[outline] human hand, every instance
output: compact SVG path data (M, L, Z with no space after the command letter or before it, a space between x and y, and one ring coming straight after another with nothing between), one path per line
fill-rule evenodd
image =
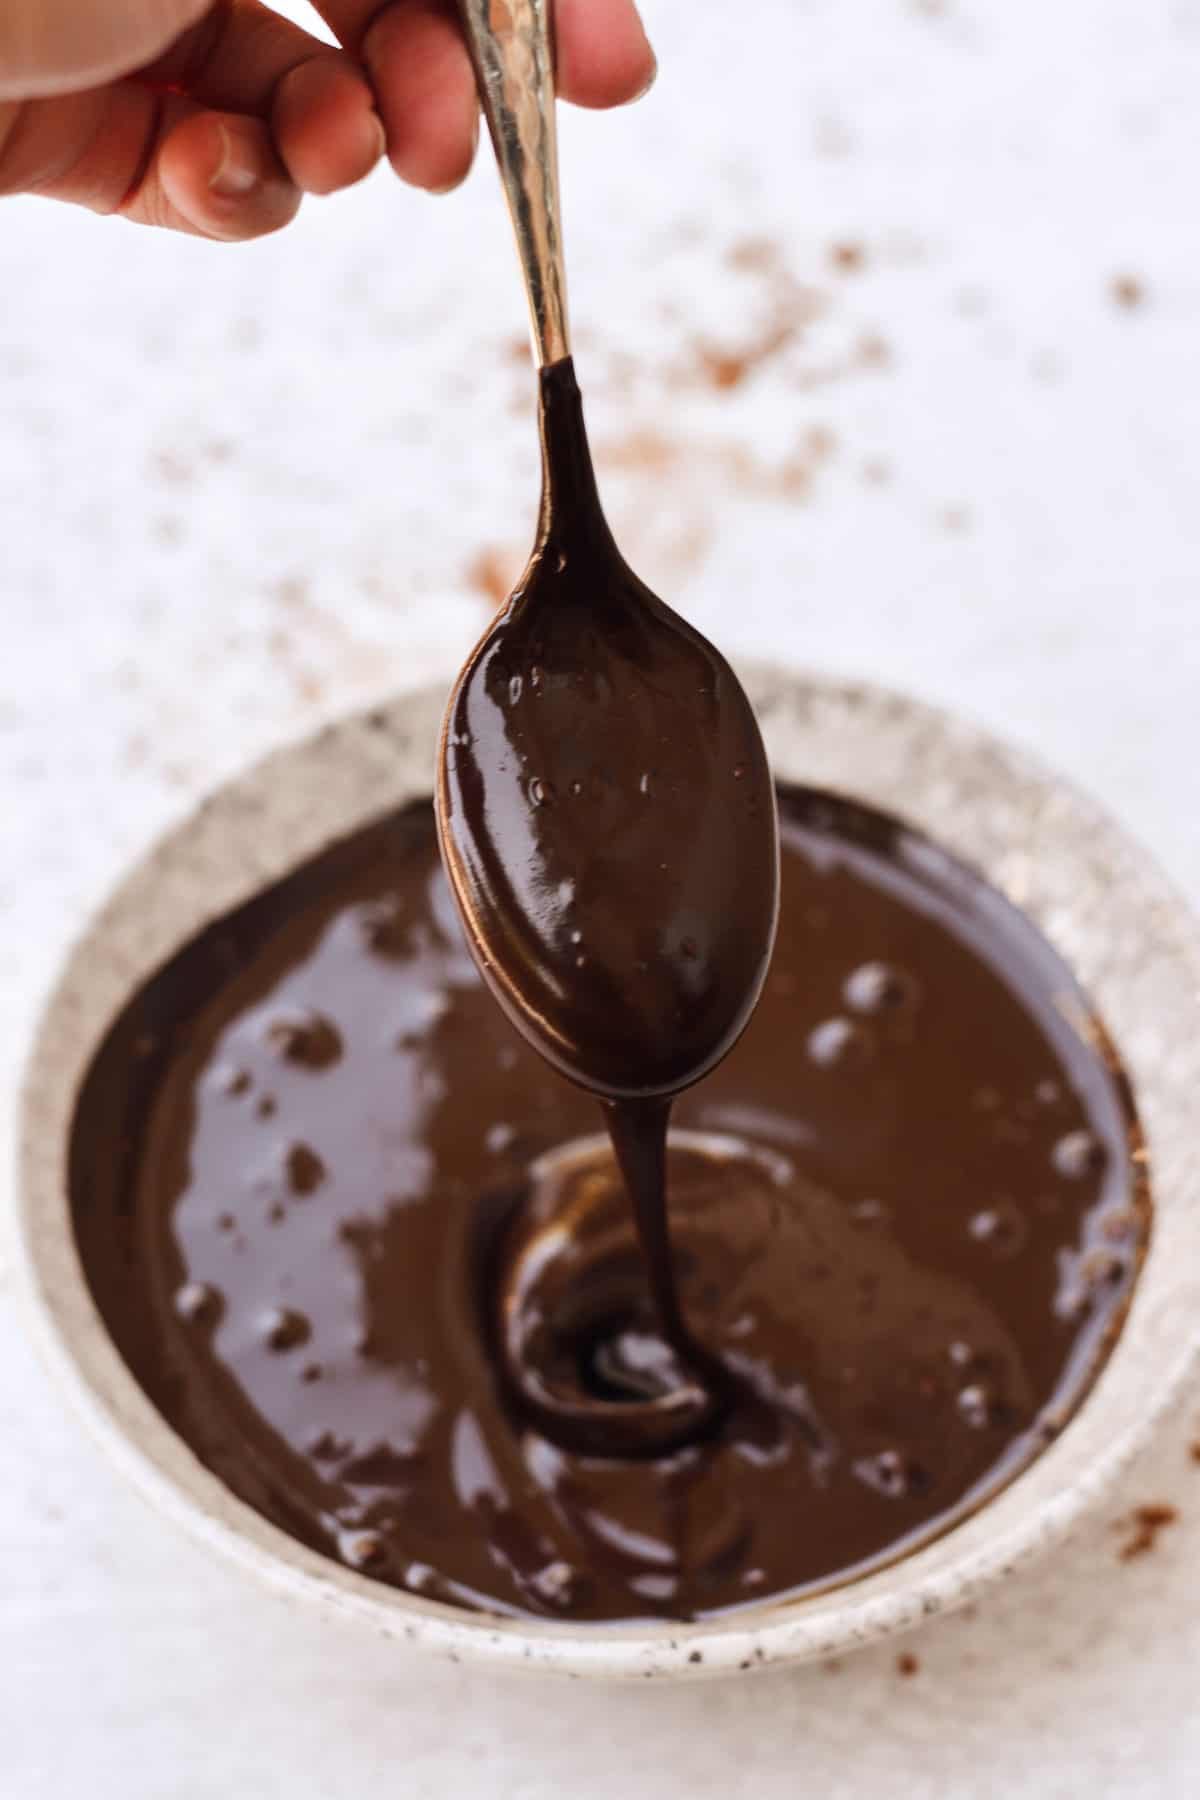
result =
M399 176L437 193L457 185L471 168L480 115L473 72L449 0L315 0L343 49L326 45L258 0L0 0L0 194L29 192L220 240L244 240L277 229L295 216L303 193L326 194L361 180L385 152ZM633 0L556 0L558 87L563 97L589 107L611 107L637 97L653 78L655 62Z

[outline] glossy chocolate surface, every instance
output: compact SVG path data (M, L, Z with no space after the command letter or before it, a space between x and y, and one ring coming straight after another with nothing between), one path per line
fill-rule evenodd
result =
M497 1009L466 950L437 853L431 807L421 804L359 832L203 933L136 994L100 1051L80 1097L70 1167L76 1228L90 1283L116 1342L148 1394L200 1457L248 1502L304 1541L384 1580L473 1608L588 1620L704 1616L845 1578L938 1532L1018 1470L1071 1413L1118 1327L1150 1227L1135 1118L1102 1033L1068 971L1024 918L928 842L870 811L802 790L784 790L780 932L758 1012L724 1063L676 1103L668 1173L675 1270L690 1330L730 1378L720 1410L696 1404L670 1442L632 1455L618 1416L644 1396L689 1395L690 1375L660 1338L632 1218L592 1101L549 1069Z
M757 723L741 686L715 648L647 589L622 560L599 506L574 371L569 361L542 371L541 397L544 485L538 545L515 596L500 611L456 687L447 712L439 802L442 847L482 972L504 1008L554 1066L598 1095L615 1100L669 1096L704 1075L728 1051L752 1012L769 960L779 891L773 788Z

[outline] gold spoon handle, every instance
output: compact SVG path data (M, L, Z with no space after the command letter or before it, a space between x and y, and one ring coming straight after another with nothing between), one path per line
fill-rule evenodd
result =
M570 355L561 239L555 113L552 24L552 0L458 0L513 226L530 308L535 356L540 369Z

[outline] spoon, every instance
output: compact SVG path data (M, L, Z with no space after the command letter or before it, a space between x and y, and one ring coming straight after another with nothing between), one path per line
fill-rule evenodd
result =
M621 556L601 509L569 344L559 212L549 0L462 0L461 8L514 230L530 306L539 382L543 483L536 546L518 585L472 653L453 688L442 731L435 804L443 859L472 953L503 1011L554 1067L606 1103L614 1146L632 1198L663 1333L695 1363L702 1358L686 1332L675 1292L662 1188L669 1099L715 1067L751 1016L767 970L778 910L778 829L773 788L758 724L740 683L718 650L644 586Z

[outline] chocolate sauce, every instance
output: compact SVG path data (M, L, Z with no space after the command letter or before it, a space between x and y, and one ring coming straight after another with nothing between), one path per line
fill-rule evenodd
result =
M600 507L573 365L568 357L541 372L542 505L536 547L521 582L472 655L450 698L443 734L438 800L440 844L471 948L485 979L514 1023L555 1068L604 1100L642 1243L662 1335L658 1372L691 1388L689 1401L662 1388L646 1401L640 1376L620 1400L629 1448L645 1448L696 1416L697 1383L708 1390L703 1412L717 1406L723 1368L688 1331L676 1289L663 1177L670 1099L718 1064L747 1024L766 976L778 906L778 838L773 788L758 724L734 672L711 644L648 590L621 557ZM576 1424L586 1434L595 1408L587 1408ZM608 1420L602 1438L611 1444L616 1421Z
M483 974L509 1016L559 1071L609 1101L670 1097L715 1067L746 1025L766 975L778 901L778 848L770 774L755 716L733 673L711 644L650 592L621 559L600 507L570 360L542 371L541 393L544 484L538 546L517 590L479 644L447 710L440 803L442 847Z
M929 842L872 811L803 790L784 790L780 932L758 1010L726 1061L675 1103L668 1172L674 1263L690 1332L733 1377L718 1411L662 1338L631 1213L592 1099L548 1068L499 1012L468 954L438 857L431 807L420 804L357 833L201 934L142 988L113 1027L82 1088L73 1135L70 1179L79 1246L98 1305L128 1365L173 1427L240 1497L309 1545L385 1581L471 1608L585 1620L701 1617L842 1580L929 1539L1008 1481L1069 1418L1117 1332L1150 1228L1137 1127L1127 1091L1085 997L1028 920ZM623 1435L639 1396L681 1427L639 1448Z

